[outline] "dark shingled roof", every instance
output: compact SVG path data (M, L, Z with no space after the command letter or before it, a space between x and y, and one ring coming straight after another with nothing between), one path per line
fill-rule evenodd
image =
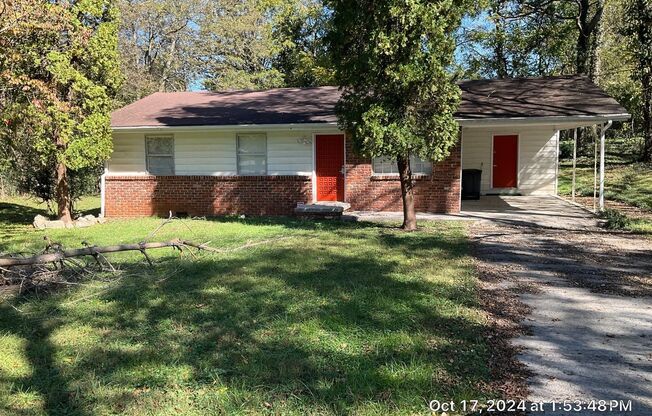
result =
M580 76L553 77L464 81L459 84L463 92L462 102L456 116L459 119L514 118L549 117L567 116L569 117L586 116L621 115L628 113L616 100L612 98L587 78Z
M167 126L214 126L267 124L333 123L337 121L333 108L341 95L337 87L316 87L312 88L283 88L260 91L239 91L215 93L197 92L155 93L112 113L111 122L112 127ZM457 119L514 118L596 116L626 114L626 110L616 101L585 77L569 76L559 77L464 81L459 83L463 93L461 106L456 114Z

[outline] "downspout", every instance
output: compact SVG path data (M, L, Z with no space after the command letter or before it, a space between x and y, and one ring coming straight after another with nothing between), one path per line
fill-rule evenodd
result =
M604 192L605 170L605 144L606 132L613 124L612 120L610 120L601 128L600 143L600 172L599 195L599 207L600 211L604 211Z
M100 212L100 217L104 217L105 215L105 195L106 177L108 170L107 165L105 164L103 173L100 178L101 203Z

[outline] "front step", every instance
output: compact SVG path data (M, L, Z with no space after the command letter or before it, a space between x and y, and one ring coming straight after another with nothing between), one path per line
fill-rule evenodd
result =
M305 219L337 219L341 218L342 214L350 208L350 204L344 202L324 201L310 204L298 204L294 211L296 216Z

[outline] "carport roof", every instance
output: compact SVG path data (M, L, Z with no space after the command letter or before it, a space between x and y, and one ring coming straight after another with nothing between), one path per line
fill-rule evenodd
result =
M336 125L335 105L340 96L339 88L327 86L307 88L282 88L259 91L194 92L155 93L112 113L111 124L113 128L208 126L323 124ZM479 124L510 120L553 120L608 119L621 120L629 118L626 110L614 99L584 76L563 76L557 77L463 81L459 83L462 93L462 101L455 118L462 124Z

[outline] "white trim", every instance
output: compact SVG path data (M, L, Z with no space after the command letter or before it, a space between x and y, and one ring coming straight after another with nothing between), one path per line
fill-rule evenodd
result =
M151 126L146 125L138 126L111 126L112 131L132 132L149 131L203 131L226 130L254 129L267 130L307 130L329 128L340 130L338 126L337 122L326 122L322 123L299 123L222 125L176 126L167 126L163 125ZM456 118L455 120L462 126L468 127L525 124L538 124L571 123L573 122L595 124L598 122L611 120L616 121L622 121L630 119L631 115L627 113L616 113L616 114L564 116L526 117L480 118Z
M329 122L327 123L303 123L281 124L253 124L231 125L212 125L190 126L167 126L163 125L157 126L121 126L111 127L112 131L127 132L192 132L213 131L220 130L225 131L256 130L274 131L281 130L308 130L323 129L341 131L335 122Z
M347 187L346 188L347 182L347 161L346 140L346 134L343 134L343 151L344 155L343 164L342 170L343 168L343 201L341 202L346 202L347 200L347 191L346 193Z
M599 207L600 211L604 211L604 193L605 171L605 150L606 132L612 125L612 120L609 120L606 124L602 126L600 134L600 170L599 193Z
M529 125L536 124L553 124L561 122L566 123L574 122L596 124L596 122L611 120L622 121L630 119L631 115L627 113L622 113L618 114L612 114L585 116L558 116L536 117L516 117L494 118L456 118L456 120L461 126L470 127L491 126L525 124Z
M108 171L107 163L104 164L104 169L103 173L100 178L100 190L101 196L100 217L104 217L105 215L106 194L105 192L106 182L106 178Z
M462 209L462 184L463 164L463 154L464 148L463 143L464 129L461 125L460 128L460 158L459 181L459 202L460 212ZM435 171L434 173L434 165L432 174L434 178ZM481 182L480 184L480 189L481 187Z
M312 137L312 182L312 202L315 203L317 202L317 187L316 164L316 139L317 133L312 132Z
M521 148L520 144L521 140L519 133L491 133L491 168L490 185L492 191L503 190L518 190L520 183L520 172L521 168L520 164L521 160L520 153ZM517 149L516 178L517 183L515 187L505 188L498 188L494 186L494 147L495 137L498 136L516 136L517 140Z

